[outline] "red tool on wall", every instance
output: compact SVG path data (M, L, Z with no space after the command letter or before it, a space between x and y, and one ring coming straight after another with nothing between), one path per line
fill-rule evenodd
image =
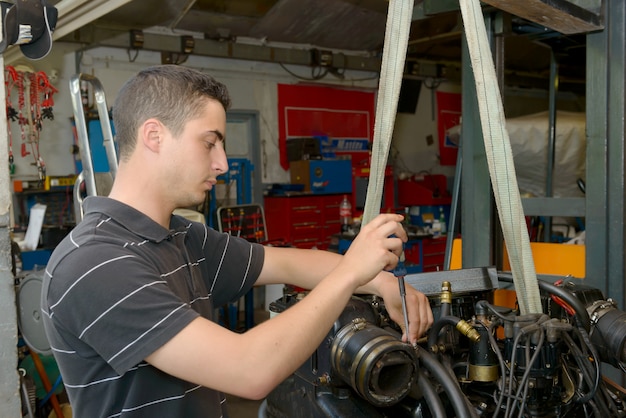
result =
M32 155L34 159L33 165L36 166L39 180L43 181L46 175L45 170L45 164L39 150L39 142L44 119L54 120L53 109L54 102L53 95L58 91L50 82L45 72L41 71L37 72L26 69L17 69L11 66L6 66L5 73L7 119L10 122L17 122L20 128L21 136L21 157ZM9 163L12 174L15 168L14 164L12 130L10 124L8 128L9 148ZM16 108L12 101L12 90L17 90L18 103Z

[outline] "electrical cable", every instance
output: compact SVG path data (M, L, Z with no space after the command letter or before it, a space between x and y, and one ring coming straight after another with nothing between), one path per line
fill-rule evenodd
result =
M464 394L458 385L458 383L437 360L435 357L422 347L418 346L415 349L417 356L422 360L422 364L441 385L448 396L453 407L457 418L469 418L473 416L467 404L467 400Z
M590 376L586 367L585 362L585 357L577 346L574 341L569 334L563 334L563 338L567 346L571 352L571 355L574 359L579 368L580 371L583 376L577 388L578 393L582 395L575 400L576 403L586 404L594 396L591 390L585 394L583 391L582 385ZM563 363L567 363L566 361ZM590 388L593 386L589 386Z
M494 328L500 324L495 321L488 326L483 322L479 320L475 321L480 324L488 330L488 334L490 345L492 349L496 355L498 359L500 370L501 376L500 393L492 418L496 418L499 414L501 405L503 401L506 382L506 373L507 367L501 352L493 335Z
M52 386L51 388L44 397L39 403L40 407L44 405L50 398L55 392L60 385L62 381L62 375L61 377L60 373L55 382Z
M589 350L591 354L593 361L595 373L595 376L593 384L589 393L590 397L593 397L598 389L601 379L600 360L597 351L589 339L589 337L586 330L581 326L580 321L575 317L576 326L574 329L578 334L580 339L582 340ZM586 402L586 400L579 401L582 403Z
M43 364L38 354L33 350L29 349L31 357L38 373L45 390L48 392L51 390L52 386L49 380ZM58 418L65 418L63 413L59 402L55 394L53 392L50 397L50 402L55 413Z
M292 76L298 79L305 81L316 81L322 79L327 73L327 71L321 75L309 77L304 77L297 74L288 69L283 63L279 62L279 65L288 73ZM312 71L313 73L313 68Z
M446 416L446 413L442 403L434 387L430 383L426 375L422 369L418 368L416 373L417 375L417 381L418 385L422 392L424 398L431 414L434 417L442 417Z
M573 356L580 369L584 379L587 383L589 388L592 388L594 380L589 369L587 358L582 352L568 333L563 333L564 340L568 346L573 352ZM602 410L603 416L611 416L609 408L604 399L596 397L597 393L593 393L591 389L585 396L581 397L586 402L579 402L577 399L577 403L587 404L585 403L593 404L597 408ZM595 416L601 416L600 414Z
M582 301L570 292L561 287L555 286L543 280L538 280L538 284L540 289L552 294L556 295L566 302L574 309L579 320L587 331L590 329L590 320L589 315ZM498 272L498 279L507 282L513 282L513 278L510 274L502 272Z
M582 326L578 320L579 319L575 317L576 325L574 328L580 338L591 354L593 365L593 370L595 373L592 391L597 395L597 391L599 391L607 408L613 412L617 413L615 404L611 395L606 387L603 383L601 375L600 362L600 357L595 347L591 341L587 332ZM586 363L591 367L591 361ZM590 356L586 356L587 359Z
M539 329L539 320L537 322L523 327L520 329L514 340L510 363L509 384L507 394L506 413L505 417L509 417L508 410L509 412L511 407L510 403L512 399L513 389L512 383L514 379L514 368L516 363L517 349L519 342L523 336L528 338L529 333L537 331Z
M528 388L528 380L533 365L537 359L541 351L541 349L545 340L545 333L541 332L539 339L536 345L534 354L530 359L527 353L526 369L522 377L518 383L518 389L515 395L515 399L523 399L522 400L522 404L520 407L520 414L524 413L523 412L526 401L526 395ZM516 407L516 402L511 409L510 414L512 415ZM526 350L528 354L530 348L530 344L526 344ZM520 396L523 389L524 395L520 398Z
M506 316L501 313L496 306L491 304L485 300L481 300L476 303L477 308L478 307L482 307L487 309L495 315L501 320L508 322L516 321L515 320L515 318Z

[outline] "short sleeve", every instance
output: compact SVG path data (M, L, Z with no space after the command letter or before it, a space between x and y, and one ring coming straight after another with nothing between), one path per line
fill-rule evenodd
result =
M132 252L116 246L104 247L87 244L69 254L50 274L50 284L46 295L50 318L56 328L63 331L63 339L73 339L74 341L58 341L58 345L66 343L75 349L81 357L99 356L120 374L137 364L173 337L199 315L186 303L173 293L163 275L154 264Z

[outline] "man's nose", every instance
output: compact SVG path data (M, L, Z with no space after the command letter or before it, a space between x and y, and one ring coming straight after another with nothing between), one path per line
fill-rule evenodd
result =
M212 162L213 169L218 172L223 173L227 172L229 168L228 166L228 162L225 150L223 147L217 147L213 150L217 151L214 154L214 159Z

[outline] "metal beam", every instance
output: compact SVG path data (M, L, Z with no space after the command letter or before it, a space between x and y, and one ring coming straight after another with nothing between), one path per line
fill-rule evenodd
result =
M494 255L492 249L494 224L493 219L494 214L491 184L478 109L477 96L466 38L462 38L462 111L463 121L461 129L462 144L459 152L462 152L461 177L461 232L463 237L462 244L462 267L467 268L494 265Z
M459 0L423 0L415 3L414 7L413 12L412 20L418 20L423 19L436 14L459 10Z
M522 198L522 203L525 216L543 216L552 217L556 216L573 217L585 217L585 198L549 198L534 197L532 198Z
M600 12L585 8L568 0L527 0L523 1L515 0L481 0L485 3L505 11L556 31L565 34L569 34L586 33L603 29L604 25L603 19Z
M297 65L311 65L311 49L303 49L252 44L237 42L194 38L195 44L192 54L200 56L258 61ZM94 25L90 25L79 29L61 40L65 41L83 43L87 49L100 46L130 49L130 31L113 28L103 28ZM380 72L381 59L377 57L355 55L333 52L332 64L333 68L374 72ZM143 50L156 51L171 53L181 53L181 36L170 34L144 33L144 39Z
M626 172L624 160L626 154L624 144L626 107L624 94L626 83L624 76L626 72L626 41L623 34L626 29L626 3L622 0L606 0L607 28L603 31L587 35L587 100L586 123L587 138L586 175L586 249L586 280L589 285L599 288L609 297L615 300L623 310L626 297L624 278L626 271L624 253L626 246L626 233L625 228L626 208L624 192L624 183Z

